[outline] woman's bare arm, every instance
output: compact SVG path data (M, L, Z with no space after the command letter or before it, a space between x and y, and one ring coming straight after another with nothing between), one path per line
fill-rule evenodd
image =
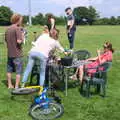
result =
M94 61L98 59L98 57L95 57L87 59L87 61Z

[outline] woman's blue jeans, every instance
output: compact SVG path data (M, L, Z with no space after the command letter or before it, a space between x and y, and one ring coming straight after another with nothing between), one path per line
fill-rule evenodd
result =
M39 52L30 52L29 57L28 63L24 73L23 76L22 82L25 83L27 80L29 75L32 70L32 68L34 64L35 58L41 59L40 60L40 76L39 85L42 86L44 85L45 77L45 72L47 60L47 57L46 57L42 54Z

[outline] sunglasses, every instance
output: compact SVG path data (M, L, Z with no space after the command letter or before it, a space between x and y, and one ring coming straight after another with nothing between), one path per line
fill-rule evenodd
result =
M69 13L67 13L65 14L69 15Z
M103 45L103 48L107 48L107 46L105 45Z

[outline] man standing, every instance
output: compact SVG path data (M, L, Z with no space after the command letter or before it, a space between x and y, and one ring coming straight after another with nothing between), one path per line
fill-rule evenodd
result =
M69 7L65 9L65 10L67 17L67 33L70 46L71 51L74 47L74 37L76 29L75 23L75 19L73 15L72 9Z
M16 70L16 79L15 88L18 88L19 86L20 78L22 71L22 58L23 54L22 49L22 44L24 37L24 36L21 29L22 19L23 19L21 15L17 14L13 14L12 18L11 16L11 22L13 24L9 27L8 28L6 31L5 36L5 40L7 44L8 57L7 64L7 74L8 88L14 88L14 87L11 80L12 78L12 72L15 72Z

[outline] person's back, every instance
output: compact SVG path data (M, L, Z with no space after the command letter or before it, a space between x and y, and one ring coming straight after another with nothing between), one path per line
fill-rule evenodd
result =
M64 49L63 48L57 40L58 40L59 31L58 30L54 30L52 31L54 32L50 33L49 34L48 27L45 26L45 29L43 33L36 41L37 42L32 42L33 46L34 45L30 51L29 54L29 58L28 63L23 76L22 83L22 87L24 87L27 80L30 72L32 71L32 68L34 64L35 60L34 58L36 58L40 59L40 71L39 75L40 73L39 85L42 86L44 85L45 77L45 71L48 58L49 54L51 51L52 50L56 48L60 49L62 53L63 51L64 53Z
M33 42L34 46L31 50L32 51L39 51L45 55L47 58L48 56L50 51L54 48L55 48L55 45L57 48L58 43L59 45L58 41L55 40L50 37L49 34L43 33L45 34L43 34L39 37L35 43L34 44Z
M10 26L7 30L5 34L5 39L7 43L8 53L8 57L21 57L22 55L22 46L21 45L17 43L17 39L23 39L21 37L21 33L22 35L20 28L16 25L14 24Z

